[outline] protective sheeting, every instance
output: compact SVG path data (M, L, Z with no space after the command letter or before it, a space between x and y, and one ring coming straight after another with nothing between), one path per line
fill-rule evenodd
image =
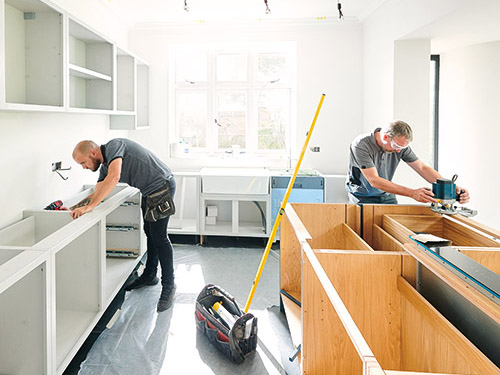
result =
M82 364L79 375L193 374L289 374L294 375L300 373L298 362L290 363L288 357L294 352L284 314L279 312L279 259L273 250L269 256L249 311L258 317L259 343L256 351L249 355L243 364L237 365L232 363L210 343L206 337L196 329L194 313L196 297L207 283L219 285L235 297L239 305L243 309L260 262L264 249L235 247L221 248L184 245L174 245L174 256L177 291L173 309L158 314L155 307L161 291L161 286L157 285L127 292L120 314L113 326L102 333L89 352L87 358Z

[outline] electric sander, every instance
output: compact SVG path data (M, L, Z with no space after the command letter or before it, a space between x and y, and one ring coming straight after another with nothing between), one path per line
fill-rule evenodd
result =
M432 189L436 202L431 203L431 210L438 213L450 215L459 214L468 217L472 217L476 215L478 211L462 207L458 208L454 203L459 202L460 196L465 191L456 192L456 186L455 182L458 176L454 175L451 180L442 178L437 180L436 182L432 184Z

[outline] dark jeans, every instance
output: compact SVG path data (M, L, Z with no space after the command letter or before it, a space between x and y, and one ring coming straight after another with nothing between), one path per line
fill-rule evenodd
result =
M160 263L162 272L161 279L162 285L166 286L170 286L174 284L173 249L173 248L167 232L169 217L152 222L144 221L144 229L147 239L147 259L145 269L143 275L148 278L153 278L157 275L158 265ZM174 178L168 180L173 199L175 193L176 185ZM141 207L144 215L145 210L145 197L143 197Z
M356 196L352 194L349 193L349 202L352 203L360 205L365 204L398 204L397 200L395 195L387 193L381 196L369 197Z

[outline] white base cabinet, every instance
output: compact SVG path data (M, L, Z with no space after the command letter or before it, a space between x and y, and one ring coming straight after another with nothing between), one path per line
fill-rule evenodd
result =
M0 230L0 373L19 375L61 374L69 363L137 264L144 252L145 237L142 230L142 216L140 212L140 194L137 189L120 184L110 196L90 213L73 220L67 211L55 211L33 210L24 212L24 219ZM106 258L106 249L111 246L137 251L137 257ZM132 227L125 240L106 230L108 223ZM86 188L80 193L64 201L66 206L76 203L91 192L93 188Z

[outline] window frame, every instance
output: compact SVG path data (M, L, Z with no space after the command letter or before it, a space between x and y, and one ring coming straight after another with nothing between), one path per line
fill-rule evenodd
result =
M206 147L191 147L189 154L172 155L172 146L170 156L175 158L217 156L223 157L232 151L228 148L219 148L218 139L219 131L212 131L218 111L217 98L218 93L228 91L244 91L246 95L245 147L246 157L259 157L278 158L289 157L291 145L295 143L296 135L296 42L268 42L258 43L230 44L226 43L186 44L176 44L171 46L168 89L169 95L169 126L168 137L170 145L179 142L177 131L177 115L176 98L177 92L206 91L208 98L207 106L208 116L206 123ZM258 98L261 92L268 89L289 90L288 126L285 132L285 149L258 149L259 116ZM190 48L205 49L207 53L207 82L197 82L177 81L176 70L176 58L178 53ZM217 54L245 53L247 57L247 82L233 81L217 82L217 69L216 65ZM276 53L285 55L287 61L288 77L277 81L258 81L258 60L259 54Z

